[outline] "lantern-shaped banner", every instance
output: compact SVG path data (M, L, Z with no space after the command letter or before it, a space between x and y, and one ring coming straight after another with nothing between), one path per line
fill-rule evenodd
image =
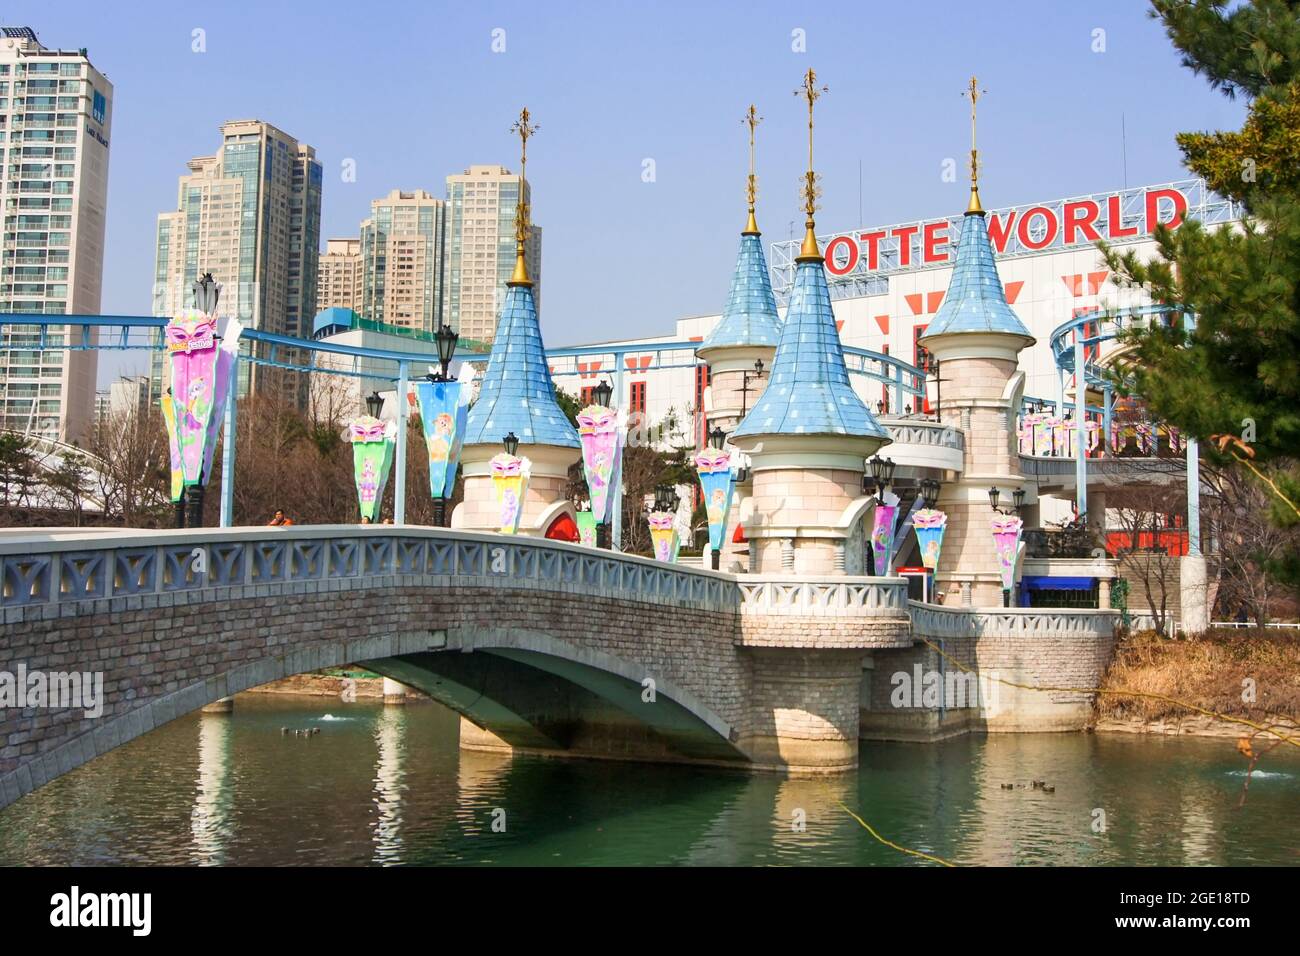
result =
M576 515L576 523L579 535L579 543L584 546L591 547L597 547L597 529L595 517L590 511L578 511Z
M1090 418L1085 424L1086 436L1086 453L1093 454L1101 443L1101 433L1102 427L1100 423Z
M170 394L164 394L161 403L161 411L168 436L170 465L170 500L174 503L180 500L184 491L184 484L176 417L175 406L171 399Z
M186 310L171 320L165 329L164 375L170 386L170 394L164 395L163 402L172 404L170 410L164 410L164 420L168 425L170 442L174 431L176 451L172 459L180 466L182 486L202 485L210 472L211 462L221 427L221 416L230 392L241 327L237 321L231 320L219 348L216 333L217 317L194 310Z
M603 524L610 518L611 490L620 479L620 467L623 438L618 411L599 405L588 405L577 414L578 431L582 450L584 473L588 487L591 511L597 524Z
M734 481L730 466L730 454L724 450L708 447L694 457L694 462L703 492L709 531L709 548L714 551L720 551L723 546L727 519L730 508Z
M1167 430L1170 453L1178 453L1181 449L1181 438L1179 430L1176 426L1168 425Z
M456 471L466 423L470 390L463 381L433 381L423 380L416 383L415 388L428 455L430 491L434 499L449 497L454 487Z
M675 514L670 512L657 511L648 514L647 519L649 525L655 559L661 561L670 563L675 561L678 541L677 519Z
M942 544L946 528L947 515L943 512L933 509L924 508L915 512L912 517L913 524L921 554L921 560L924 567L932 571L937 569L940 557Z
M354 459L354 476L361 516L372 523L377 520L384 491L393 460L398 426L394 421L386 423L367 414L350 421L347 437L352 444Z
M1029 413L1021 416L1017 434L1020 454L1027 455L1034 455L1034 444L1035 426L1042 416L1037 413Z
M1051 416L1042 416L1034 425L1033 452L1034 456L1051 456L1053 452L1053 436L1057 420Z
M992 528L995 550L1001 574L1003 591L1010 591L1014 585L1015 564L1023 523L1020 517L997 515L992 518Z
M527 485L531 470L530 460L503 452L494 456L489 464L499 511L500 532L508 534L517 534L522 516Z
M878 577L887 575L893 550L895 518L897 513L898 497L888 491L884 497L876 506L873 517L873 526L870 543L874 559L875 573Z

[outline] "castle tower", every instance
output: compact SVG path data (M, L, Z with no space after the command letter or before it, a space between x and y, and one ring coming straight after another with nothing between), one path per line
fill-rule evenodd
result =
M862 561L865 546L860 520L845 519L861 496L864 460L891 439L852 388L831 306L822 257L815 235L816 179L812 162L813 104L820 94L810 69L803 88L809 111L809 159L805 182L806 233L797 259L794 285L766 388L730 438L734 445L751 456L753 514L745 525L750 544L750 568L755 572L804 574L867 573Z
M503 439L512 432L519 442L518 454L531 462L531 475L527 484L518 532L543 536L553 519L570 507L565 493L569 467L581 457L578 433L558 406L540 331L532 283L525 262L525 244L529 234L529 204L526 190L521 189L516 215L516 262L506 293L486 371L481 381L478 398L469 411L461 460L464 474L464 500L453 515L452 526L472 530L498 530L500 515L489 462L503 450ZM526 172L526 143L537 127L531 126L529 110L524 109L513 129L521 139L521 183Z
M1002 585L991 533L988 488L998 486L1007 501L1014 489L1027 485L1020 471L1015 425L1025 378L1018 370L1018 353L1036 341L1007 303L996 265L978 189L978 157L975 142L975 104L980 94L973 76L968 91L972 103L971 198L963 222L952 275L942 305L919 342L939 361L943 383L940 393L939 419L965 433L964 469L959 480L942 488L938 508L949 515L935 588L947 593L946 604L985 607L1002 605Z
M747 184L748 218L742 237L727 303L719 322L696 350L697 357L709 365L711 404L708 413L708 429L716 427L731 435L762 392L769 376L781 329L755 214L757 179L754 169L754 130L761 120L752 104L743 120L749 128L750 168ZM745 523L752 505L752 478L735 485L736 500L730 510L720 567L729 568L737 550L733 541L736 526Z

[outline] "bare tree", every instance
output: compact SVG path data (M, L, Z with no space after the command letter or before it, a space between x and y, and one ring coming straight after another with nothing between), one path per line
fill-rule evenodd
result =
M132 407L110 413L96 424L89 450L99 462L96 470L99 497L103 503L104 517L107 522L132 527L156 527L166 510L170 473L168 441L161 413L153 410L143 413Z

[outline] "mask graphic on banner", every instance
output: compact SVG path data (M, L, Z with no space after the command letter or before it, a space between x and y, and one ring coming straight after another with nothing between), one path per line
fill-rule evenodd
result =
M169 382L170 393L163 396L163 416L169 435L169 445L174 444L175 449L171 456L174 470L179 466L182 487L203 484L211 469L212 458L221 429L221 417L229 394L242 326L233 319L229 321L221 346L217 347L216 318L196 310L186 310L171 320L165 328L164 378ZM176 479L173 473L172 489L175 494Z
M873 525L870 542L877 576L887 576L893 548L895 519L899 500L896 495L887 492L883 501L877 504L873 516Z
M1019 517L997 515L992 518L991 524L996 554L1000 568L1003 590L1011 590L1014 584L1015 564L1023 523Z
M429 462L430 493L434 499L449 497L454 487L456 471L467 417L469 389L467 381L437 382L423 380L416 383L415 388Z
M678 533L676 525L676 515L670 512L651 512L647 517L656 561L675 562L678 542Z
M519 457L503 452L494 456L489 463L499 511L500 532L508 534L516 534L521 521L527 485L531 469L531 462L525 457Z
M397 423L385 422L368 415L363 415L352 420L345 435L352 445L354 460L354 477L361 516L373 523L378 519L379 511L394 456Z
M941 511L923 508L914 513L912 519L921 555L921 560L924 567L932 571L937 569L941 553L942 543L946 528L947 515Z
M584 474L588 487L592 514L599 525L610 519L610 491L619 479L622 439L618 411L603 406L589 405L577 414L578 431L582 450Z
M707 448L694 457L694 462L703 492L709 531L710 550L720 551L723 545L727 519L731 505L733 478L730 466L730 454L724 450Z
M597 527L595 517L590 511L582 511L576 513L576 523L579 535L579 543L588 547L596 547L597 541Z

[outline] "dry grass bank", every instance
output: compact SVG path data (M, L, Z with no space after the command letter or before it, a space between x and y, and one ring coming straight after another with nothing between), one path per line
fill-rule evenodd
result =
M1172 640L1147 632L1130 635L1118 643L1116 656L1104 678L1102 689L1136 691L1180 700L1211 711L1266 723L1268 714L1286 716L1293 725L1300 721L1300 635L1278 631L1216 630L1198 638ZM1167 700L1112 694L1099 694L1096 707L1099 722L1188 718L1194 713ZM1255 701L1243 700L1246 679L1254 680Z

